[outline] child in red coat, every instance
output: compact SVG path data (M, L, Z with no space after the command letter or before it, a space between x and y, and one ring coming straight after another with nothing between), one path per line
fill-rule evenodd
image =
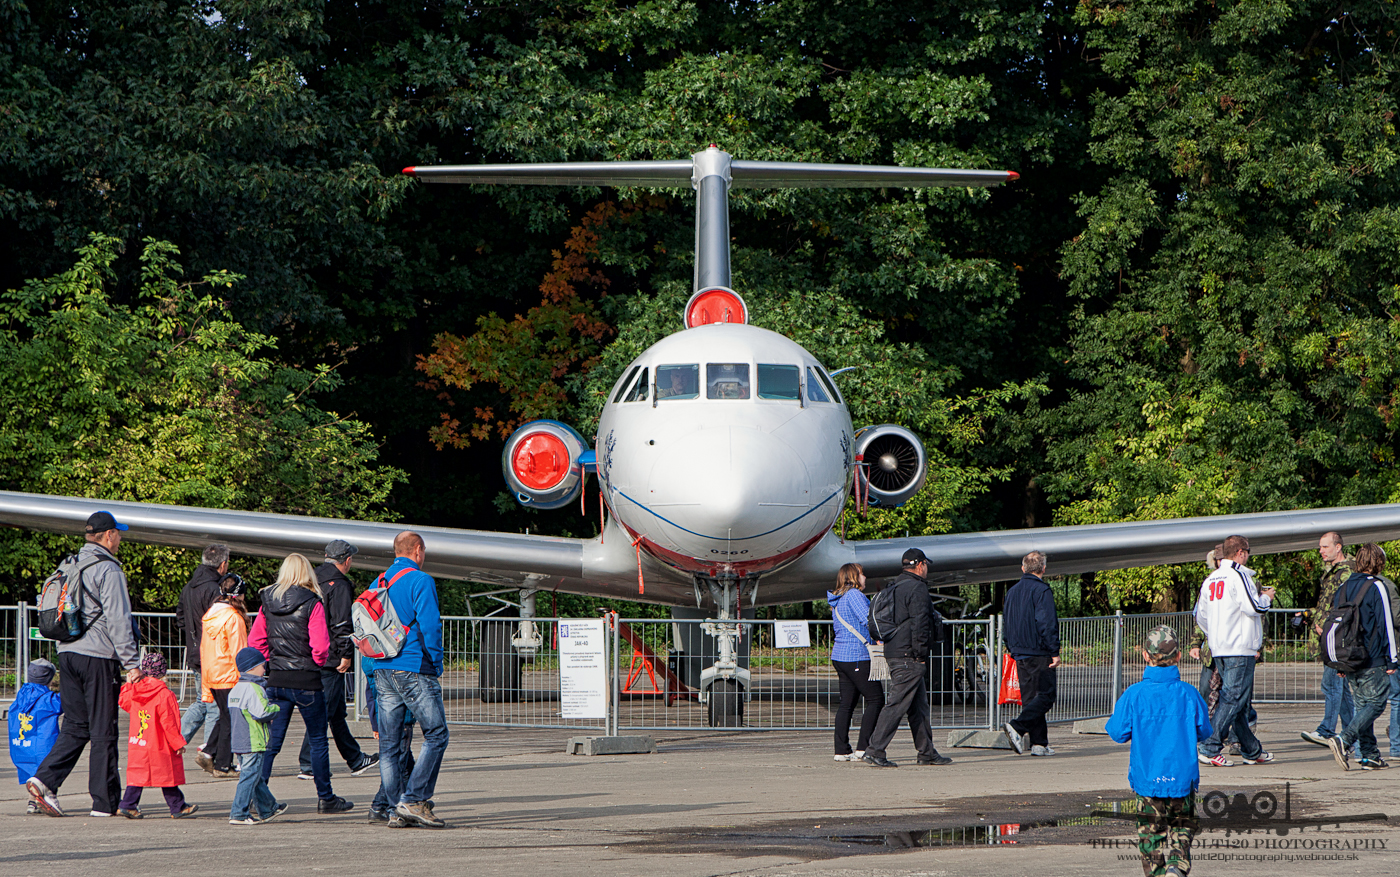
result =
M138 804L144 787L161 787L173 818L183 818L196 812L199 806L186 803L180 787L185 781L182 757L186 743L180 732L180 714L177 700L164 683L168 663L160 652L144 655L140 664L142 678L122 686L119 697L119 707L131 715L128 745L127 787L119 805L118 814L130 819L143 818Z

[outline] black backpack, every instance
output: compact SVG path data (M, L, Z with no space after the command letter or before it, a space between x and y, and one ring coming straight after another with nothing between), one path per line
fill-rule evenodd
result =
M80 567L77 555L69 555L43 583L40 594L38 610L38 630L41 636L62 643L70 643L82 638L90 624L102 616L100 605L97 614L91 620L85 617L85 597L90 597L96 603L97 599L82 581L82 573L104 560L99 559Z
M876 594L871 603L868 622L868 632L873 642L888 642L900 625L895 619L894 583L891 583Z
M1377 581L1369 575L1355 593L1339 605L1334 605L1323 619L1320 641L1321 657L1324 665L1344 673L1356 672L1368 663L1368 654L1360 621L1359 605L1367 589ZM1346 594L1345 587L1334 598L1334 604Z

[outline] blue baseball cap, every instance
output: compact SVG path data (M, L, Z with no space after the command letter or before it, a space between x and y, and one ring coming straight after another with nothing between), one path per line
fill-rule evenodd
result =
M121 531L125 531L129 529L127 525L118 523L110 512L104 510L93 513L86 521L85 534L96 534L115 529Z

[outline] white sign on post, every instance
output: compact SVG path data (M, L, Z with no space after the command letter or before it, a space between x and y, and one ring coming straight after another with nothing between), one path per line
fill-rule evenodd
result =
M797 620L775 620L774 641L777 648L787 648L810 647L808 621L799 619Z
M567 718L607 718L607 690L604 621L600 619L571 619L558 621L562 717Z

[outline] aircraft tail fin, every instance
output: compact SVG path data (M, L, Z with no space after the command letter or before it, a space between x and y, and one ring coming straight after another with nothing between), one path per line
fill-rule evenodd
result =
M402 172L431 183L597 186L683 187L688 184L697 191L694 292L731 286L727 200L730 188L809 188L988 187L1019 179L1019 174L1008 171L736 160L713 144L688 160L662 161L575 162L474 165L412 166Z

